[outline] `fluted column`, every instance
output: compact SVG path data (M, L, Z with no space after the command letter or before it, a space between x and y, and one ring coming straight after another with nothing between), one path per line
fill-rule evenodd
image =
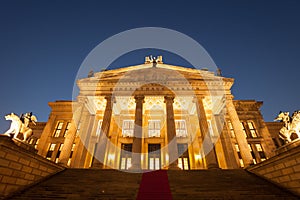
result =
M219 166L215 150L215 147L212 141L211 137L209 133L209 129L206 115L203 103L203 98L205 97L199 96L195 97L197 112L200 130L201 132L202 142L203 140L202 146L204 153L207 166L208 169L214 169L219 168Z
M94 159L94 163L93 161L92 167L97 168L104 168L104 166L102 162L104 162L106 150L106 148L108 140L110 125L111 124L112 110L113 105L112 102L112 97L113 96L109 95L105 97L106 101L106 105L103 118L101 129L101 131L98 142L97 147L95 150Z
M164 101L166 104L166 111L167 131L167 138L168 144L169 164L169 169L179 169L178 164L178 151L176 133L174 115L173 104L174 100L174 96L166 96L164 97L165 101Z
M132 165L130 169L133 170L140 170L141 168L141 160L142 140L142 125L143 119L142 121L143 115L143 110L144 96L142 95L138 95L134 97L135 99L136 105L135 116L134 133L133 142L132 153L133 151L132 158Z
M244 134L242 125L241 124L237 113L234 105L232 101L233 97L232 95L228 95L227 97L226 95L226 108L235 133L236 139L240 149L240 151L244 164L245 167L250 165L253 164L253 159L250 151L248 145L247 139Z

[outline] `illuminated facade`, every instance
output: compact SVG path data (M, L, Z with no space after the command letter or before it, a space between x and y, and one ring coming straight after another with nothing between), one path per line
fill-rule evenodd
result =
M72 168L111 168L124 170L133 169L149 170L179 168L184 170L213 168L232 169L238 168L261 162L273 156L275 150L275 146L268 129L259 110L263 103L252 100L233 100L231 89L234 80L230 78L224 78L206 70L193 69L169 65L161 62L153 63L146 60L145 64L123 68L98 72L92 76L78 80L79 94L76 102L70 101L58 101L48 103L52 110L38 142L37 148L39 154L50 160ZM207 149L204 145L213 146Z

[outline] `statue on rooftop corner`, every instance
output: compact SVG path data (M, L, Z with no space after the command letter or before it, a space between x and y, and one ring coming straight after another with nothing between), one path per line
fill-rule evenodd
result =
M10 127L4 134L9 136L12 137L12 134L14 139L19 139L17 138L19 134L19 133L23 134L23 142L27 142L27 140L32 134L32 130L29 126L30 121L31 122L35 125L37 120L36 116L32 115L32 112L29 113L21 114L21 117L18 116L13 113L6 115L5 118L6 120L10 120L12 121Z
M286 142L290 142L292 141L291 137L293 133L297 134L298 138L300 138L300 110L296 111L292 114L292 117L289 116L289 112L284 112L280 111L279 115L276 117L274 121L280 121L284 122L284 126L280 129L279 134L280 137Z

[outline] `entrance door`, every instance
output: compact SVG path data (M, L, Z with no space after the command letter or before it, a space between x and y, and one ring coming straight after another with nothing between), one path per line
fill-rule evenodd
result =
M148 169L153 170L157 170L161 168L161 153L160 148L161 150L161 145L159 144L148 144Z
M122 144L121 146L122 152L121 150L120 165L120 169L123 170L127 170L131 167L132 151L132 144Z
M184 170L189 170L190 166L189 165L189 161L188 148L188 144L177 144L178 146L178 156L179 154L178 163L178 167Z

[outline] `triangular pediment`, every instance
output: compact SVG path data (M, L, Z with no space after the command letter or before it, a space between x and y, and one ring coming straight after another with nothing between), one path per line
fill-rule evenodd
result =
M148 80L146 81L157 80L175 80L179 78L179 76L184 78L188 80L198 79L206 79L206 80L210 79L221 78L216 76L215 76L214 72L212 72L205 70L189 68L159 63L154 66L152 62L148 64L144 64L115 69L102 71L100 72L96 72L93 77L84 79L80 79L83 81L88 79L92 80L111 81L121 81L119 80L137 81Z
M186 93L186 91L205 91L212 90L216 91L223 90L230 90L234 79L217 76L212 72L205 70L188 68L160 63L149 63L104 71L94 73L94 76L78 80L77 83L81 92L90 94L93 91L102 91L98 94L109 93L113 91L118 91L118 93L126 93L123 91L141 90L146 92L146 94L154 93L155 90L157 94L162 94L161 91L166 91L166 88L170 88L170 90L182 91L182 92Z

